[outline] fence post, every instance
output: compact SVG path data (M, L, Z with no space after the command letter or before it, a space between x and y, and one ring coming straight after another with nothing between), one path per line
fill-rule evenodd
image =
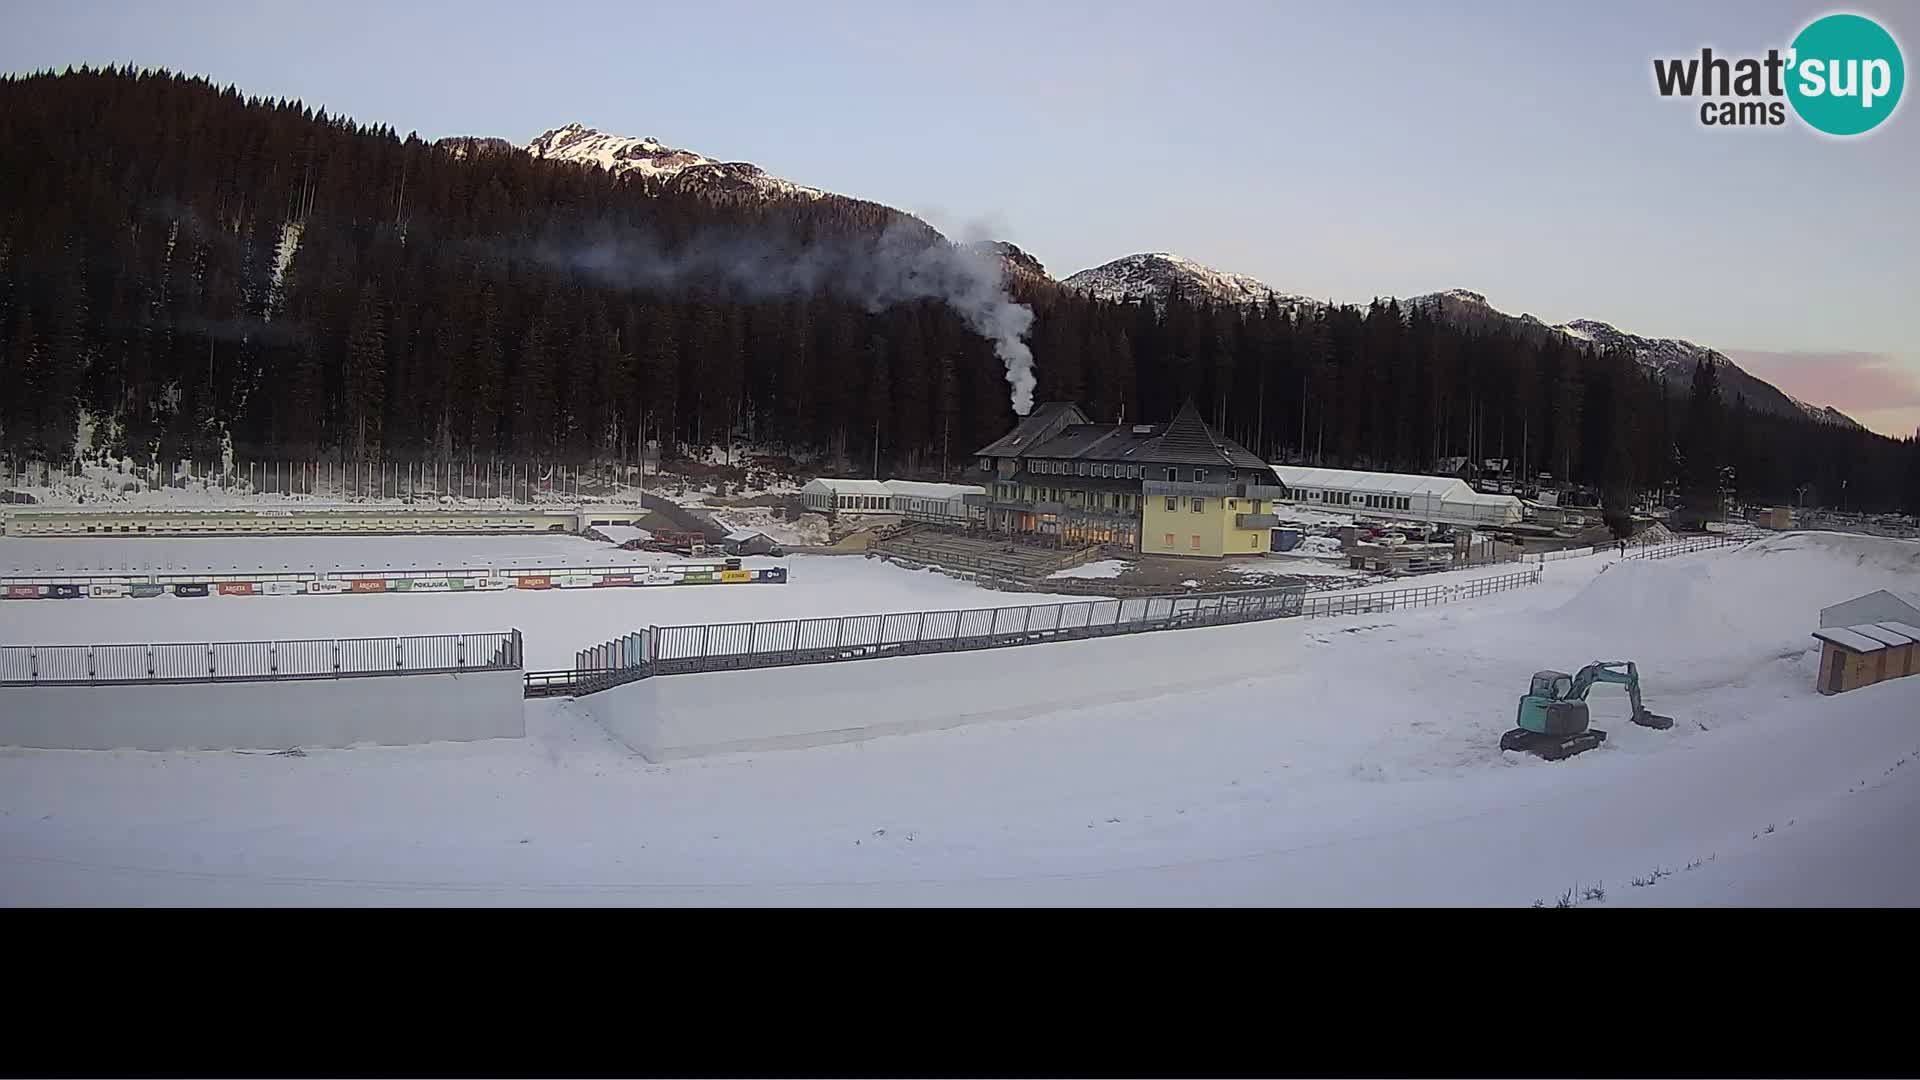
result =
M147 672L150 679L156 676L153 646L150 644L146 646L146 660Z
M340 661L340 645L338 639L331 641L332 665L332 669L335 676L339 675L341 666Z
M277 641L269 642L269 669L270 673L277 673Z
M215 652L212 644L208 643L206 647L208 670L210 678L216 674L215 667Z
M398 637L394 638L395 650L395 664L396 670L400 669L404 667L404 659L402 649L402 639Z
M465 640L464 635L457 636L456 647L456 667L465 667Z
M87 653L87 659L89 680L93 681L96 677L95 656L94 651L92 646L88 646Z

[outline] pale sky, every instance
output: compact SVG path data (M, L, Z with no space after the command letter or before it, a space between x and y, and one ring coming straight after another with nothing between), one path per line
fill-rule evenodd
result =
M1351 302L1459 287L1482 292L1499 308L1556 322L1590 316L1645 335L1682 337L1717 348L1800 398L1837 406L1878 430L1906 436L1920 424L1920 208L1920 115L1910 101L1871 135L1841 142L1802 128L1703 128L1694 104L1654 93L1650 60L1699 54L1763 55L1828 10L1853 10L1881 21L1915 60L1920 6L1886 1L1852 8L1786 0L1572 3L1417 0L1397 2L1007 2L636 3L631 0L300 2L8 0L0 70L128 62L204 74L247 93L288 97L423 136L494 134L520 143L570 121L760 165L777 175L916 212L952 235L977 225L1032 252L1057 277L1136 251L1168 250L1296 292Z

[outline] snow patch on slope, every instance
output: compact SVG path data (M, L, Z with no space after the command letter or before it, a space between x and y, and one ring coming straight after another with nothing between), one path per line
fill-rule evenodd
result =
M1170 252L1154 252L1129 255L1067 277L1061 284L1103 300L1163 302L1174 287L1179 287L1191 300L1207 299L1236 306L1265 304L1271 297L1287 309L1318 306L1318 302L1304 296L1282 292L1251 276L1218 270Z
M593 165L617 176L631 174L672 181L685 187L758 191L762 193L818 197L827 192L770 175L754 164L743 162L722 162L689 150L669 147L650 137L637 138L606 133L574 123L548 131L529 143L526 149L537 158Z

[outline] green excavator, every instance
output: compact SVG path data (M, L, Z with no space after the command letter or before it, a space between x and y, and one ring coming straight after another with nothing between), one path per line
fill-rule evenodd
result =
M1529 692L1519 699L1516 727L1502 736L1501 749L1528 752L1548 760L1560 760L1599 746L1606 739L1606 732L1589 727L1588 693L1597 682L1624 685L1631 705L1631 722L1661 731L1673 727L1674 719L1647 711L1641 696L1637 668L1632 661L1600 661L1588 665L1572 676L1552 670L1535 672Z

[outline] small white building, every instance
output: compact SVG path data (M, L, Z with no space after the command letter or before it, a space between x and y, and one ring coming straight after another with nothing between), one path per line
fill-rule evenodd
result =
M1920 605L1896 593L1886 590L1879 590L1821 609L1819 624L1821 628L1852 627L1860 624L1897 622L1920 626Z
M805 509L823 512L896 514L927 520L964 520L967 516L965 496L985 494L982 486L895 480L817 478L808 482L800 492Z
M1280 465L1273 467L1287 489L1291 502L1316 509L1470 526L1500 526L1520 523L1524 517L1522 500L1515 496L1478 493L1460 478Z

